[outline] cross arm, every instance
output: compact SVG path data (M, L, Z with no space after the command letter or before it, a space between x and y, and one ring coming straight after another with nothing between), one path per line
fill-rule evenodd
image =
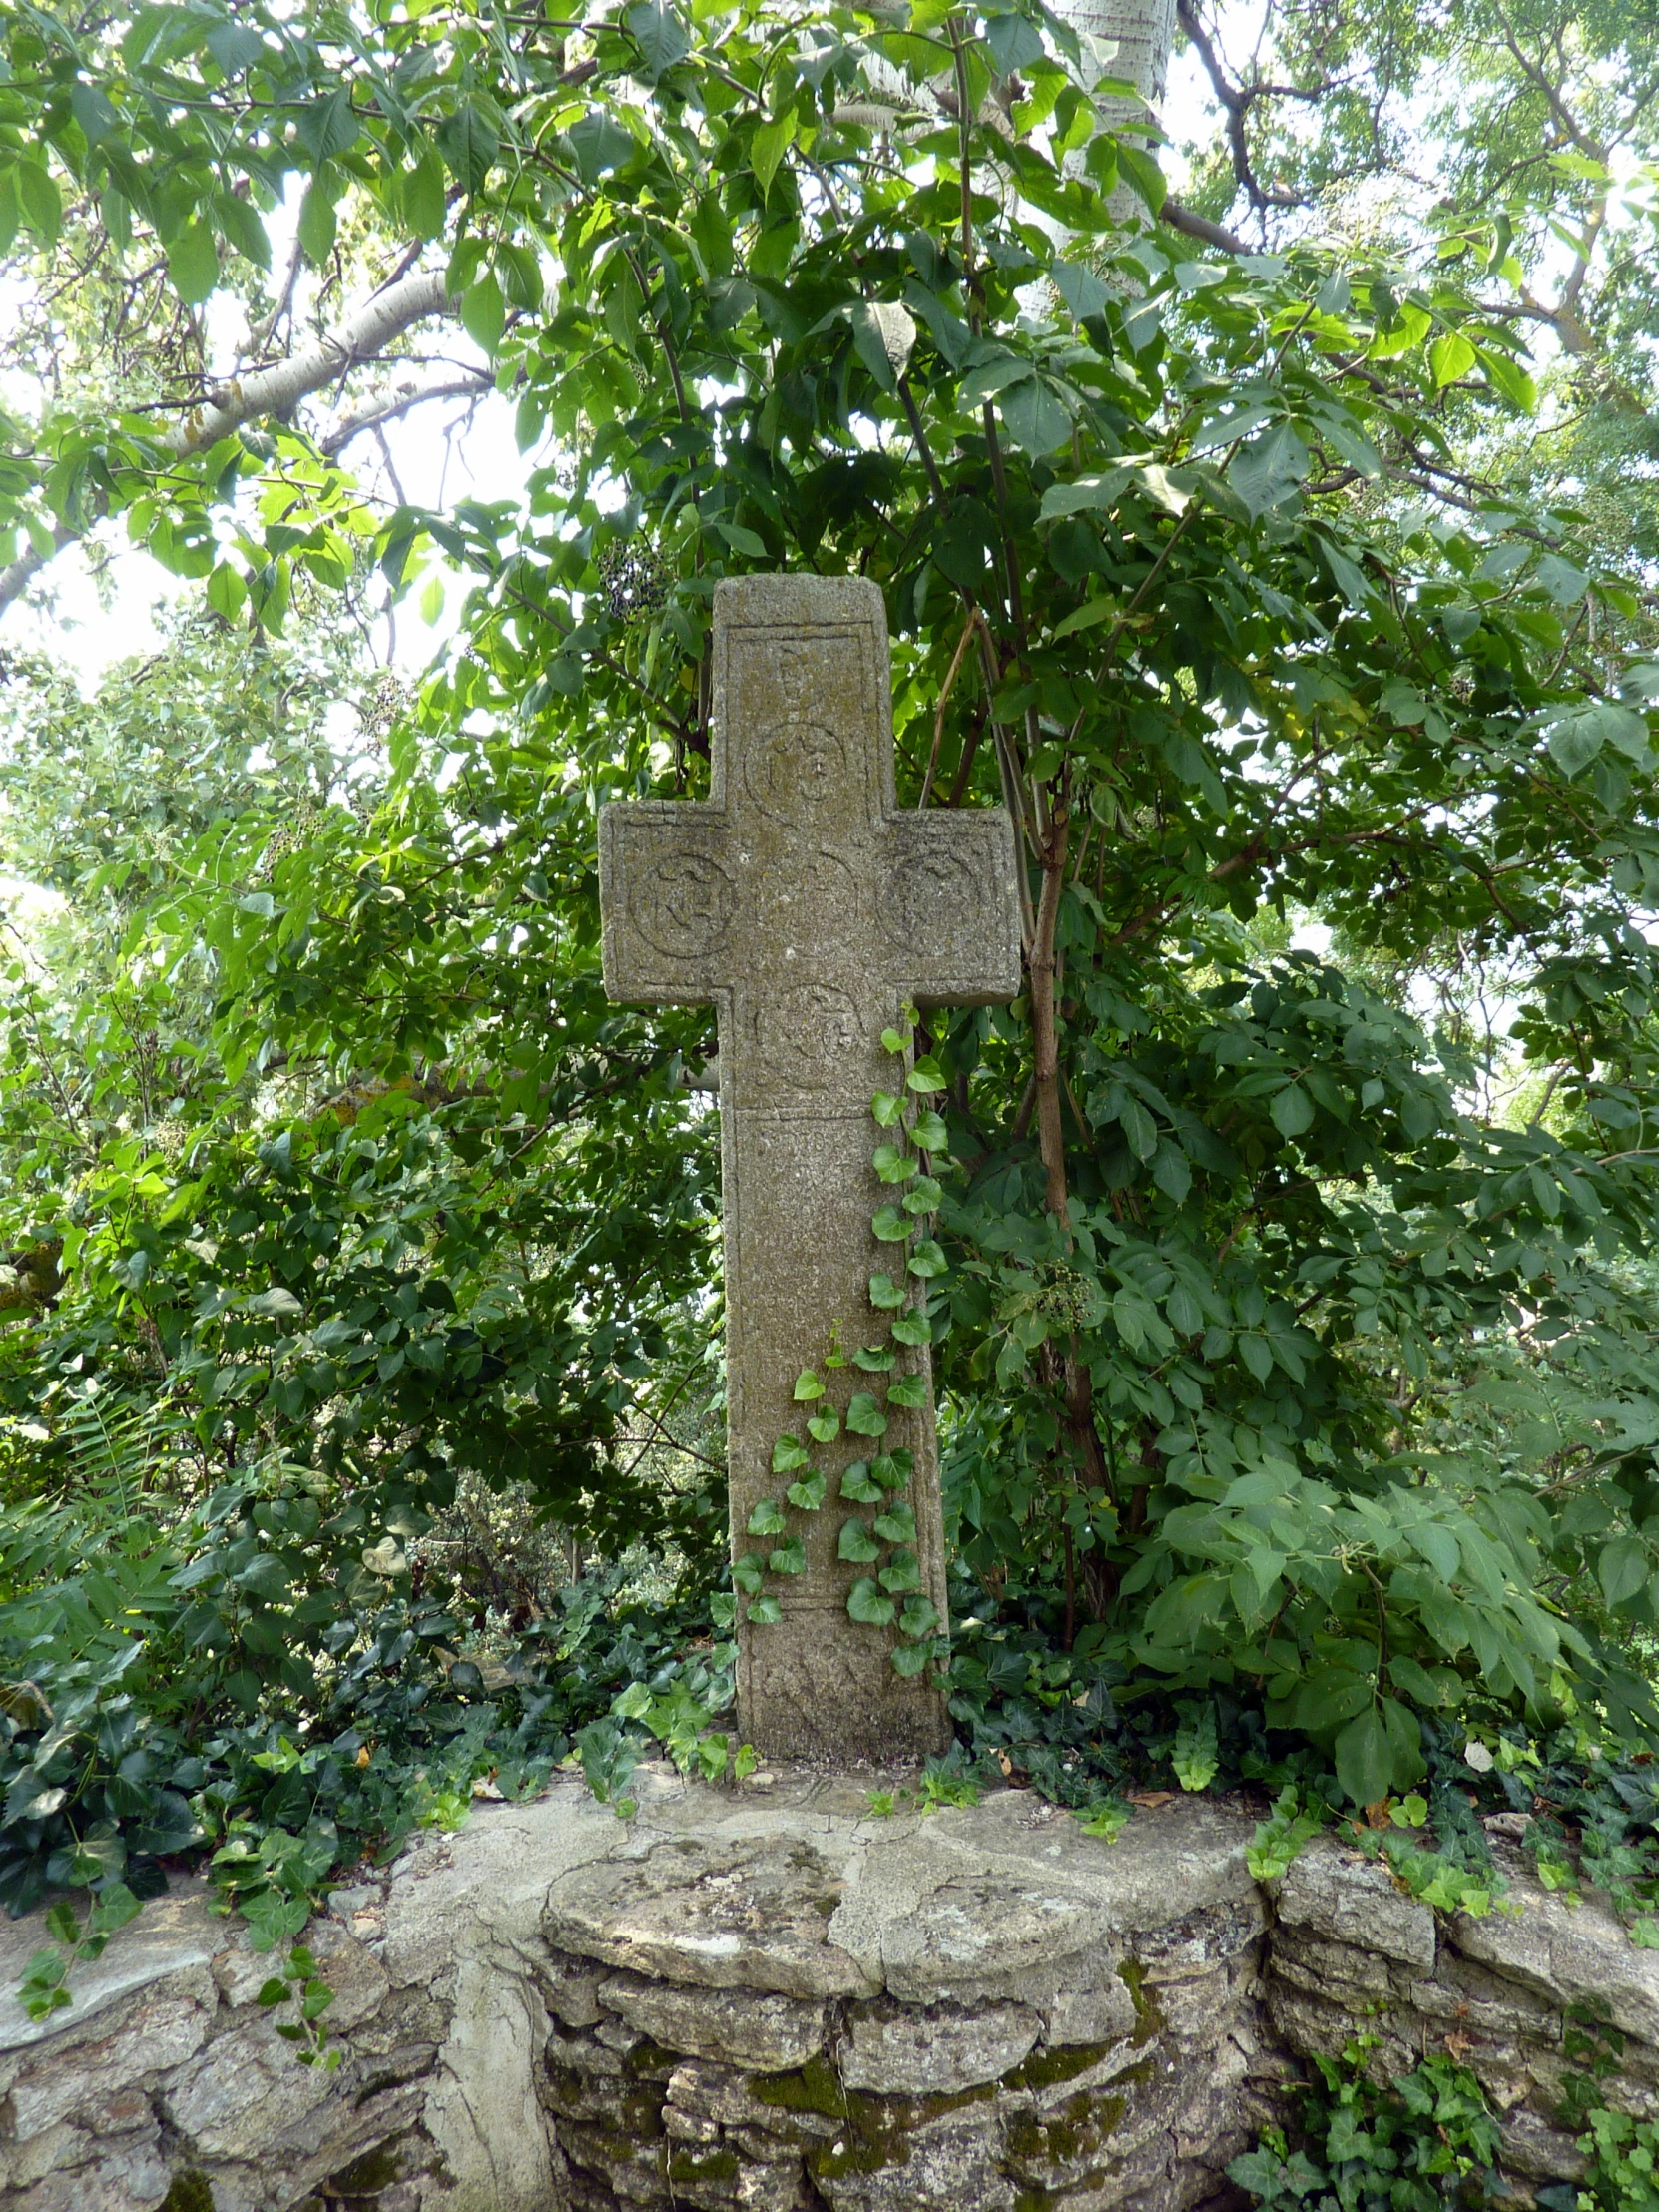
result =
M895 979L921 1006L1004 1003L1017 996L1021 985L1021 950L1016 841L1011 819L1003 807L967 810L900 811L892 816L886 912Z
M607 995L620 1002L659 1003L707 1001L729 981L729 948L739 916L742 883L728 856L728 824L724 809L695 803L642 801L605 804L599 813L599 861L603 976Z

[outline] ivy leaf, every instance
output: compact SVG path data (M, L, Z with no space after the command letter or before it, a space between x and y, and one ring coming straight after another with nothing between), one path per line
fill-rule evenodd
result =
M781 1474L793 1472L810 1464L810 1454L797 1436L787 1433L775 1440L772 1456L772 1472Z
M808 1426L810 1435L820 1444L828 1444L833 1441L839 1432L839 1417L833 1407L826 1407L809 1419Z
M822 1506L827 1486L827 1478L822 1471L816 1470L802 1479L788 1486L785 1494L789 1503L803 1511L816 1511Z
M732 1570L734 1584L741 1591L750 1595L758 1594L764 1583L764 1566L759 1556L752 1552L743 1555L734 1562Z
M895 1551L888 1565L879 1570L877 1578L884 1590L895 1595L917 1590L920 1586L919 1567L913 1551L906 1548Z
M929 1345L932 1341L932 1330L930 1321L924 1313L914 1311L895 1315L891 1325L892 1335L897 1342L910 1346Z
M948 1080L935 1057L929 1053L918 1059L906 1079L908 1089L921 1094L935 1093L946 1089Z
M907 1213L914 1215L936 1211L942 1200L942 1187L936 1179L930 1176L920 1176L900 1203Z
M782 1534L788 1526L785 1515L775 1499L767 1498L757 1503L753 1509L746 1525L746 1533L753 1536L764 1536Z
M871 1577L860 1577L849 1590L846 1601L846 1612L856 1623L885 1628L893 1621L897 1609L893 1599L883 1594Z
M757 1625L775 1625L782 1621L782 1607L778 1597L768 1594L750 1598L747 1607L747 1617L750 1623Z
M852 1356L853 1364L865 1372L886 1374L896 1365L896 1356L889 1346L865 1346L857 1349Z
M799 1536L792 1536L768 1554L768 1565L772 1572L788 1575L797 1575L805 1571L806 1561L804 1542Z
M891 1663L895 1671L904 1677L911 1678L921 1674L932 1654L927 1644L907 1643L894 1647L890 1654Z
M907 1503L897 1503L890 1506L874 1520L874 1533L886 1543L912 1545L916 1542L916 1527L913 1510Z
M884 1491L896 1491L906 1487L913 1472L913 1454L906 1446L878 1456L871 1463L871 1474Z
M860 1391L854 1393L849 1402L844 1418L844 1425L849 1433L879 1437L885 1434L888 1422L872 1393Z
M792 1393L796 1401L807 1401L819 1398L824 1394L824 1383L814 1370L803 1370L798 1377Z
M887 1204L878 1208L871 1221L871 1230L877 1241L900 1242L908 1238L914 1226L909 1216L897 1207Z
M839 1486L839 1497L849 1502L867 1504L881 1502L884 1493L880 1483L873 1479L869 1463L860 1460L849 1463L842 1473Z
M872 1158L872 1164L878 1178L886 1184L901 1182L916 1174L919 1164L913 1157L894 1145L886 1144L876 1148Z
M871 1099L871 1115L880 1127L895 1127L901 1120L904 1103L902 1097L876 1090Z
M879 1557L880 1548L861 1517L852 1516L841 1525L836 1554L841 1560L853 1563L868 1564Z
M895 1285L889 1275L878 1273L869 1278L869 1297L871 1305L879 1310L895 1310L905 1305L907 1294L902 1287Z
M949 1263L941 1247L934 1240L922 1239L913 1247L908 1262L908 1272L925 1281L948 1273Z
M941 1625L940 1615L930 1599L919 1593L908 1598L899 1617L898 1625L901 1633L908 1639L914 1640L933 1635Z
M911 1134L913 1143L921 1151L931 1155L942 1155L948 1153L948 1131L942 1118L933 1109L923 1109L917 1115Z
M923 1377L918 1374L909 1374L896 1379L890 1385L887 1393L889 1406L907 1409L924 1407L927 1400L927 1388Z

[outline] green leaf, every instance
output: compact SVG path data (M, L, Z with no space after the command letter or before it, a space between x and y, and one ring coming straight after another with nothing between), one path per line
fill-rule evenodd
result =
M880 1555L880 1548L862 1517L852 1516L843 1522L838 1538L837 1555L841 1560L853 1563L866 1564L875 1561Z
M898 1343L914 1347L931 1344L933 1337L931 1323L924 1313L912 1311L895 1314L891 1327L892 1336Z
M901 1242L909 1237L914 1227L912 1219L897 1207L888 1204L878 1208L871 1221L871 1230L877 1241Z
M1253 520L1280 507L1293 496L1312 463L1307 446L1288 422L1281 421L1244 446L1235 456L1227 471L1227 483L1245 504Z
M175 289L186 304L199 304L210 296L217 286L220 273L216 238L211 229L200 220L192 220L174 237L166 249L169 276Z
M1645 1586L1651 1567L1647 1546L1633 1536L1616 1538L1602 1547L1597 1558L1597 1571L1603 1594L1609 1607L1616 1608L1626 1603Z
M1291 1082L1275 1094L1270 1105L1270 1117L1283 1136L1290 1138L1303 1134L1311 1127L1315 1118L1314 1106L1306 1091L1298 1083Z
M782 1607L778 1597L768 1594L750 1598L747 1603L747 1620L754 1625L775 1625L782 1621Z
M842 1473L839 1486L839 1495L844 1501L866 1504L881 1503L884 1493L880 1483L873 1479L869 1463L861 1460L849 1463Z
M871 1099L871 1113L877 1124L883 1127L893 1127L901 1121L904 1104L902 1097L876 1090Z
M691 47L690 35L678 14L663 0L643 0L629 8L625 19L629 30L639 45L645 81L654 84L669 70L685 58Z
M896 1310L904 1305L908 1294L902 1287L895 1285L889 1275L877 1273L869 1278L869 1297L871 1305L878 1310Z
M913 1453L907 1448L898 1449L878 1455L871 1463L871 1474L884 1491L896 1491L906 1487L913 1472Z
M810 1464L810 1454L799 1438L786 1432L775 1441L772 1456L772 1472L780 1474L793 1472ZM766 1531L753 1531L761 1534Z
M796 114L793 105L780 116L758 128L751 143L750 168L761 188L763 201L769 200L771 185L784 155L796 136Z
M935 1057L930 1054L923 1056L916 1061L907 1078L907 1088L911 1091L923 1094L930 1094L945 1090L948 1086L948 1079Z
M907 1272L925 1281L947 1274L949 1264L941 1247L932 1239L919 1239L910 1252Z
M936 1156L948 1153L948 1133L943 1119L933 1110L925 1108L918 1112L911 1133L912 1141L919 1151Z
M334 247L336 232L335 206L340 194L342 180L338 172L325 165L314 173L302 198L297 225L298 241L311 265L318 268L326 263Z
M1339 1784L1351 1802L1359 1808L1374 1804L1388 1796L1393 1786L1394 1768L1393 1749L1382 1717L1375 1705L1368 1704L1367 1709L1340 1731L1335 1741L1334 1756Z
M753 1595L762 1590L764 1579L764 1565L758 1554L746 1553L734 1562L732 1570L734 1585L742 1592Z
M920 1588L919 1567L913 1551L906 1548L895 1552L887 1565L879 1570L877 1578L883 1589L895 1595L900 1595Z
M885 1628L893 1621L897 1610L894 1601L882 1593L873 1579L861 1576L852 1586L846 1600L846 1612L856 1623Z
M839 1417L833 1407L827 1407L809 1419L808 1426L810 1435L820 1444L828 1444L833 1441L839 1433Z
M1071 481L1052 484L1044 493L1039 508L1039 521L1051 521L1085 511L1113 512L1135 476L1133 468L1119 467L1100 473L1081 476Z
M752 1536L765 1536L783 1533L787 1526L785 1515L775 1499L767 1498L757 1503L750 1514L745 1531Z
M801 1371L794 1385L793 1396L796 1401L801 1402L813 1400L822 1397L824 1393L824 1383L815 1371L809 1369Z
M789 1503L801 1511L816 1511L823 1505L828 1480L822 1471L816 1470L802 1479L789 1485L785 1494Z
M915 1409L925 1406L927 1399L926 1382L919 1373L897 1377L889 1386L887 1396L889 1406L904 1409Z
M844 1416L844 1424L848 1433L878 1437L884 1435L888 1424L886 1416L871 1393L859 1390L852 1395Z
M874 1520L874 1533L886 1543L914 1545L916 1539L916 1525L912 1508L907 1503L898 1503L890 1506Z
M57 184L43 164L23 159L11 172L24 222L44 247L56 245L62 220L62 202Z
M426 241L436 240L443 233L446 217L446 201L443 164L435 147L428 147L402 181L401 202L403 221L416 237Z
M435 133L436 144L450 173L465 192L473 196L481 191L498 156L499 138L494 126L480 110L469 103L439 124Z
M942 1624L939 1613L929 1598L915 1593L907 1599L898 1620L899 1632L908 1639L915 1640L935 1634Z
M805 1571L806 1558L803 1540L797 1536L792 1536L768 1554L768 1566L772 1572L788 1575L797 1575Z
M1429 347L1429 360L1435 387L1441 388L1463 376L1476 362L1476 349L1469 339L1458 332L1448 332L1436 338Z
M351 148L360 136L361 127L353 111L350 88L342 85L330 95L301 108L296 118L297 135L310 155L313 169Z
M460 302L460 316L463 326L486 353L493 355L498 349L505 331L505 300L498 280L492 272L474 280L467 288Z
M913 1156L891 1144L885 1144L876 1148L872 1156L872 1164L879 1181L890 1184L904 1181L916 1174L919 1164Z

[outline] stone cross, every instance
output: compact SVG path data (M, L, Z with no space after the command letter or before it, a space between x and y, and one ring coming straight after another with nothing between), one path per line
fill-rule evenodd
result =
M886 1341L885 1321L869 1305L870 1274L900 1272L894 1246L872 1238L872 1212L898 1195L873 1175L872 1093L902 1088L903 1067L879 1043L904 1006L1008 1001L1020 987L1020 951L1013 830L1004 809L900 811L895 804L887 636L879 588L858 578L753 575L716 586L710 796L707 803L635 802L602 807L599 828L604 982L610 998L638 1003L713 1002L719 1011L731 1526L736 1554L771 1548L745 1534L752 1510L791 1479L772 1472L773 1445L816 1408L793 1400L798 1374L817 1370L838 1405L867 1376L824 1371L832 1330L844 1352ZM944 1619L946 1591L929 1356L924 1347L899 1361L923 1374L926 1401L913 1411L890 1407L888 1434L874 1447L848 1436L813 1454L830 1479L822 1509L788 1516L806 1546L806 1572L768 1581L784 1607L781 1622L740 1626L739 1713L743 1734L764 1756L847 1760L908 1758L946 1748L951 1731L939 1691L891 1667L894 1633L851 1621L843 1605L860 1568L839 1560L839 1471L861 1452L909 1448L920 1585Z

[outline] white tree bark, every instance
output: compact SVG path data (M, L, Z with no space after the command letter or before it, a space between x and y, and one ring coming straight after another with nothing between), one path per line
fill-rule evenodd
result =
M1176 18L1175 0L1054 0L1054 12L1087 40L1094 40L1100 73L1132 82L1155 113L1165 97Z
M253 421L287 415L299 401L384 352L386 347L415 324L450 311L443 272L420 272L403 276L366 298L334 329L285 360L228 380L214 389L204 402L191 408L158 440L166 451L181 457L203 450ZM57 553L84 533L61 523L54 529L52 551L31 549L0 572L0 616Z

